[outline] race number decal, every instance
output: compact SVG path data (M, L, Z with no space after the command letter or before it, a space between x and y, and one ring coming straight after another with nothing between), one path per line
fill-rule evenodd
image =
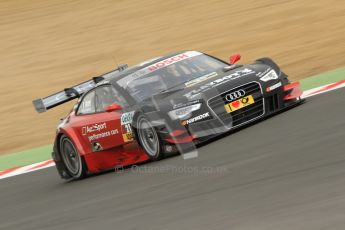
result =
M121 119L121 126L122 134L124 142L129 142L133 141L133 131L131 125L133 119L134 113L134 111L133 111L126 113L122 114Z
M124 142L128 142L133 141L133 134L131 124L126 124L122 126L123 134L122 134Z

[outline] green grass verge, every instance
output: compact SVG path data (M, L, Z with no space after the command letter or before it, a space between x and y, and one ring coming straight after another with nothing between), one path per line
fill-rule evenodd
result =
M41 147L25 151L3 155L0 155L0 171L3 170L15 167L27 165L50 159L52 150L52 145L49 145ZM335 82L345 79L345 68L340 68L335 70L320 74L301 80L301 87L304 91L310 89Z
M307 78L300 81L301 83L301 88L302 90L306 90L318 87L324 85L336 82L345 79L345 69L344 67L342 68L336 69L332 71L327 72L310 77Z
M48 145L46 146L40 147L28 150L10 154L0 155L0 171L11 168L21 166L23 166L35 163L46 160L51 159L52 145Z

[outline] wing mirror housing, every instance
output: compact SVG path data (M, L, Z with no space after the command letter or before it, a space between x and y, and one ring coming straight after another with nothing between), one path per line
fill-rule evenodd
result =
M239 54L234 54L230 56L229 61L230 64L233 65L241 59L241 55Z
M106 112L111 112L115 111L122 110L122 106L118 104L114 103L113 104L106 106L105 109Z

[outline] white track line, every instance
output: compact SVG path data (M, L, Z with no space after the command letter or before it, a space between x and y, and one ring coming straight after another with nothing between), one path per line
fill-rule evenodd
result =
M308 90L304 91L301 97L304 98L306 98L317 95L327 92L337 89L345 87L345 80L344 80L337 82L333 83L318 87Z
M39 170L50 167L54 166L56 164L51 160L47 160L37 163L36 163L29 165L12 169L5 170L0 172L0 179L2 179L10 177L27 173ZM6 172L7 171L9 172Z

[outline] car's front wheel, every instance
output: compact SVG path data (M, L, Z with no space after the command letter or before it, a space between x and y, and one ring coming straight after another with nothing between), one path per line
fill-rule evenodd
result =
M143 117L142 115L138 117L137 122L136 130L138 140L150 159L155 160L157 160L163 157L162 144L158 135L155 129L151 124L149 120L144 116Z
M83 160L79 153L76 149L73 143L68 137L64 136L61 137L60 146L60 151L63 162L68 174L73 178L76 179L80 179L86 176L87 168L86 170L86 165Z

